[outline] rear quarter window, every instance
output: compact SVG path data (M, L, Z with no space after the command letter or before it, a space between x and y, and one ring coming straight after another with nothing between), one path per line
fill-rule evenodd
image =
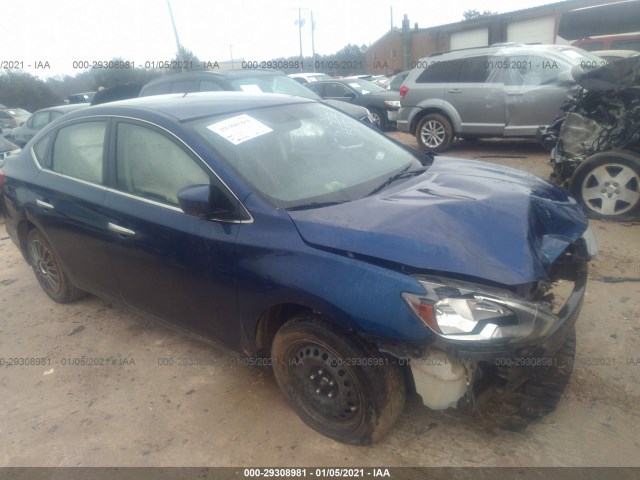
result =
M60 129L54 141L51 158L51 170L78 179L98 184L103 183L103 160L106 126L106 121L90 121L92 122L79 123L67 126Z

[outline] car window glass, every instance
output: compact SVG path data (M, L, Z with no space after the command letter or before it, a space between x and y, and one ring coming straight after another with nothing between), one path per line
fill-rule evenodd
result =
M103 152L105 140L106 121L93 121L84 123L77 123L60 129L54 141L52 159L52 170L69 176L94 183L103 183Z
M567 69L564 64L552 58L547 58L534 55L513 55L508 58L505 66L507 67L507 78L506 83L510 85L532 86L536 86L553 83L558 77L561 72Z
M627 40L619 40L613 41L611 45L611 49L630 50L636 50L640 51L640 40L629 39Z
M452 81L456 82L460 63L459 61L433 61L424 59L423 62L428 63L428 67L416 78L416 83L444 83Z
M353 94L347 87L341 84L337 83L329 83L325 85L325 97L346 97Z
M41 165L45 165L47 161L45 161L48 148L50 142L53 137L53 134L48 134L36 143L33 148L37 160Z
M199 88L198 81L194 80L181 80L173 83L170 92L173 93L186 93L197 92Z
M199 91L221 91L225 89L218 83L213 81L207 80L202 80L200 83L200 87Z
M63 112L52 111L50 115L50 121L52 121L59 117L63 115Z
M44 127L49 121L49 112L39 112L41 113L36 113L33 117L31 127L35 129L40 129Z
M167 82L165 83L161 83L149 86L144 88L144 90L141 95L146 96L159 95L168 93L172 83Z
M210 184L210 178L199 164L172 140L157 131L144 127L120 121L117 128L116 166L117 172L117 187L121 190L142 197L174 206L178 206L177 193L183 188L191 185Z
M578 47L584 49L582 50L593 51L600 50L604 48L604 42L590 42L582 44Z
M458 83L485 83L488 78L488 56L478 56L464 59L460 66Z

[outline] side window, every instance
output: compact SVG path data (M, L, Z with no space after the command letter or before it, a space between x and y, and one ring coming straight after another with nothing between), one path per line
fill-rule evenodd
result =
M84 123L79 123L64 127L59 130L53 145L51 164L51 169L56 172L94 183L103 183L103 153L105 141L106 121L93 121Z
M201 81L200 82L200 86L199 91L223 91L224 89L221 85L216 82L208 80L203 80Z
M330 98L331 97L346 97L354 94L348 89L348 88L341 84L335 83L325 84L325 96Z
M149 199L174 206L178 206L177 193L186 186L201 184L210 184L210 179L203 167L172 140L161 133L146 127L128 123L120 122L117 128L116 167L117 171L117 186L120 190Z
M56 119L63 115L63 113L62 112L52 111L50 115L50 122L51 122Z
M173 93L186 93L197 92L199 88L198 81L194 80L181 80L173 83L170 92Z
M429 61L428 67L416 78L416 83L441 83L456 82L458 77L458 72L460 65L460 61L451 60L453 61Z
M565 65L551 58L547 58L533 55L521 55L517 56L510 56L507 61L509 73L506 83L510 85L535 86L543 85L553 83L558 77L561 72L567 69Z
M145 87L142 96L149 96L165 94L169 93L169 90L171 86L171 82L163 82L147 87Z
M53 135L51 132L41 139L34 145L33 150L34 150L36 159L41 166L46 166L48 169L51 166L47 164L47 154L52 137L53 139Z
M51 112L41 112L36 114L35 114L31 123L31 127L34 129L40 129L47 125L48 122L49 124L49 113Z
M323 93L323 88L325 84L318 84L310 83L305 86L314 92L322 97L324 97Z
M478 56L476 57L470 57L463 60L460 66L458 83L484 83L487 81L489 74L488 65L489 67L488 56Z

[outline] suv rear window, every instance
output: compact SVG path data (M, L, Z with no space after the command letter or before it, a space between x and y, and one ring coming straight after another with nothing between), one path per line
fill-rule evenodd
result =
M444 83L452 81L457 81L458 73L461 64L461 60L453 60L449 61L433 61L432 64L430 60L428 67L420 74L416 80L416 83Z

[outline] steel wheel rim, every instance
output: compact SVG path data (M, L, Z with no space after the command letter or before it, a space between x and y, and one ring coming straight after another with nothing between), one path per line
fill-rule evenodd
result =
M381 117L378 113L374 111L370 111L370 113L375 125L379 127L381 126Z
M585 205L596 213L603 215L621 215L633 209L640 201L640 177L631 167L621 164L611 163L595 168L586 175L581 186L581 195Z
M47 290L53 293L59 292L60 284L60 271L51 251L41 242L37 240L33 240L29 246L29 252L32 266L39 281Z
M439 146L444 142L446 135L445 128L443 124L435 120L430 120L424 124L421 130L421 139L423 143L427 146L431 148L435 148Z
M357 382L349 368L341 358L329 349L318 344L305 342L304 344L293 347L291 351L295 353L293 359L297 365L291 365L293 379L295 384L299 385L298 392L304 400L304 409L313 417L319 416L325 420L347 424L357 420L363 409L363 399Z

